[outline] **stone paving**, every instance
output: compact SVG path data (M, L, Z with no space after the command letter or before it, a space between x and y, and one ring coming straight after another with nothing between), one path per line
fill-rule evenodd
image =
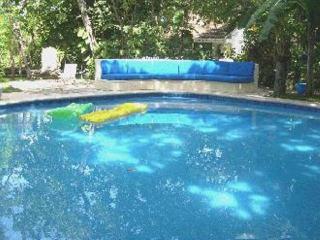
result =
M21 92L3 93L0 100L0 105L4 105L12 103L41 100L46 99L54 99L58 98L93 95L98 94L102 94L106 91L100 91L94 87L93 81L79 80L72 82L63 82L60 80L36 80L34 81L14 81L10 82L10 85L15 88L22 90Z
M98 88L93 80L82 80L78 79L72 82L63 82L60 80L45 80L23 81L14 81L10 82L10 85L15 88L22 90L21 92L3 93L0 99L0 105L9 105L14 103L27 102L31 102L39 100L53 99L70 98L78 97L101 96L113 94L139 93L144 92L155 92L153 91L140 90L126 91L109 91ZM229 94L216 92L212 92L213 95L225 96L237 98L246 99L264 102L278 102L312 107L320 109L320 104L307 102L304 101L281 99L269 97L270 93L265 91L260 91L253 94Z

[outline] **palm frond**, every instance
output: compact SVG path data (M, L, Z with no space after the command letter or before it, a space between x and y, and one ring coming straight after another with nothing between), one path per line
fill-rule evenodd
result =
M290 0L293 2L303 9L304 13L305 12L309 22L313 25L316 26L320 26L320 1L318 0Z
M306 12L308 12L308 3L306 3L310 1L305 0L293 0L293 2L299 6Z
M278 0L267 0L253 13L248 22L246 26L247 30L249 28L256 23L259 18L260 18L262 14L269 10Z
M248 25L249 21L250 21L252 16L255 12L256 11L253 7L251 8L250 8L243 14L238 18L234 20L237 21L234 25L236 25L240 28L246 28Z
M271 31L280 20L281 17L280 16L285 10L288 5L289 1L287 0L277 0L274 5L270 8L268 16L266 21L264 22L262 30L260 36L260 40L264 40L267 39Z

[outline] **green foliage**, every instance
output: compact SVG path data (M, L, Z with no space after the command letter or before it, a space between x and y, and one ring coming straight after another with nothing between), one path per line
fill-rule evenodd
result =
M270 38L274 37L274 47L275 51L273 55L275 59L274 62L280 63L288 66L291 59L291 69L287 72L283 72L281 76L285 76L289 73L288 77L289 79L292 72L294 82L300 80L304 63L299 61L299 54L303 54L303 51L307 52L307 66L306 70L307 90L307 94L311 95L314 91L314 63L316 63L315 59L320 57L313 52L316 46L315 39L315 35L318 34L318 29L320 26L320 18L319 14L320 10L320 2L315 0L269 0L265 1L261 1L261 5L256 7L255 13L251 17L247 25L247 29L254 27L260 26L259 36L258 41L261 42L266 40L270 41ZM280 84L275 84L275 91L277 91L277 86ZM284 94L285 89L280 91ZM287 67L281 69L288 70Z
M10 65L10 48L13 52L16 47L14 42L12 40L12 31L9 20L9 15L7 14L2 13L1 15L0 13L0 77L2 77L6 74L4 74L4 69Z
M212 58L214 53L210 44L200 44L194 45L191 32L190 17L194 15L199 15L205 23L212 21L216 24L224 24L227 30L232 30L236 27L247 26L245 37L245 48L242 56L234 56L232 49L227 46L222 46L227 57L237 57L238 59L254 61L260 64L262 86L272 86L274 81L275 56L288 54L289 69L288 82L292 86L297 80L306 78L306 64L300 61L301 55L307 52L307 30L309 26L316 29L320 26L320 2L316 0L164 0L126 0L122 1L114 0L86 0L86 6L97 43L94 52L90 50L89 35L82 19L78 0L27 1L23 0L2 0L0 6L3 10L0 14L0 77L5 75L9 76L11 71L25 68L19 49L18 41L14 35L13 28L13 23L19 23L22 36L27 46L26 52L31 68L40 69L40 54L43 47L51 46L57 48L61 65L67 62L77 63L92 79L94 72L94 58L133 58L150 57L188 59L205 59ZM315 50L315 77L320 79L320 55L319 48ZM289 38L290 52L280 52L279 40Z

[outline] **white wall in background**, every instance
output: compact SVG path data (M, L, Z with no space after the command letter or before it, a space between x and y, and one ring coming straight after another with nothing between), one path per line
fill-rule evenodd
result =
M242 52L244 45L244 29L235 29L229 34L226 40L226 43L229 43L232 47L237 55L242 53Z

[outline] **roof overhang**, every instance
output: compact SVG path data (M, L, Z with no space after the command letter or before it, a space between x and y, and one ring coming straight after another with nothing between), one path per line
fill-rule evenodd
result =
M195 38L192 40L196 43L206 43L217 44L221 44L225 43L226 39L225 41L225 38Z

